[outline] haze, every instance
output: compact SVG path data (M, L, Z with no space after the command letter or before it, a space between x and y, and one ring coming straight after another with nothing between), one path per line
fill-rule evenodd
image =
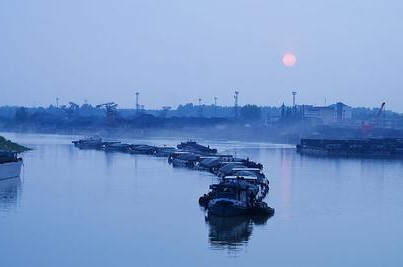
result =
M140 91L140 102L147 108L158 108L191 102L196 103L200 97L203 104L212 104L216 95L220 105L232 105L234 89L240 90L240 104L278 105L291 103L291 91L298 91L297 103L323 105L325 97L328 103L341 101L353 106L379 107L382 102L387 102L387 108L402 112L403 66L403 1L322 1L214 0L193 1L189 0L158 1L154 0L86 1L71 0L67 1L40 0L36 1L0 0L0 105L53 105L57 96L61 104L73 101L82 104L86 98L92 105L114 100L121 107L134 107L134 92ZM291 68L285 67L281 61L283 55L290 52L297 56L297 64Z

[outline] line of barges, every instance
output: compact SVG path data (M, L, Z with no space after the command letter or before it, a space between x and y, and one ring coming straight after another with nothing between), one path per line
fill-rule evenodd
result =
M164 146L160 147L143 144L133 144L123 143L116 141L106 141L101 138L90 137L71 142L77 147L81 149L97 149L107 151L118 151L132 154L151 155L159 157L167 157L168 163L175 167L184 167L195 170L208 171L216 175L218 179L218 183L210 185L210 191L199 198L199 205L206 209L209 215L227 216L246 215L274 215L274 209L270 207L263 201L269 191L269 182L262 170L263 170L263 165L250 160L247 158L239 158L230 154L220 154L216 149L201 145L194 141L182 142L175 147Z

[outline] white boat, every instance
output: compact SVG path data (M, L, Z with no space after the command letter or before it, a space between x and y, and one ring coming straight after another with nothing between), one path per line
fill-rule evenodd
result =
M20 176L21 170L21 169L23 162L22 158L17 158L17 153L13 152L0 151L0 180L2 180Z

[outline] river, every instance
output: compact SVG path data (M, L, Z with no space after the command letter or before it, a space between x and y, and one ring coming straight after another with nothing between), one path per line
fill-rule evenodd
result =
M208 191L209 185L217 181L216 177L207 172L171 167L165 158L77 149L70 143L76 136L1 133L4 137L35 149L23 154L24 165L21 177L0 182L0 266L229 266L398 266L403 264L403 164L402 160L353 159L328 159L298 155L292 146L262 143L198 140L202 144L208 144L222 152L235 154L262 163L270 182L270 192L265 200L275 211L275 215L267 220L257 220L253 218L221 218L208 219L198 204L198 198ZM139 140L124 140L133 143L177 145L182 140L175 137Z

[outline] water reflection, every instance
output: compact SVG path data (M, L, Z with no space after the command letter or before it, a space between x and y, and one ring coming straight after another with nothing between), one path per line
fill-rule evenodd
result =
M252 234L253 227L256 225L264 225L271 216L267 215L261 216L245 216L227 217L223 217L212 215L208 215L206 218L206 222L209 226L209 240L210 244L213 249L221 249L231 251L237 251L243 246L247 244Z
M15 177L17 178L13 178L4 180L0 180L0 212L5 211L9 211L16 208L18 203L18 200L20 196L21 192L21 181L19 177Z

